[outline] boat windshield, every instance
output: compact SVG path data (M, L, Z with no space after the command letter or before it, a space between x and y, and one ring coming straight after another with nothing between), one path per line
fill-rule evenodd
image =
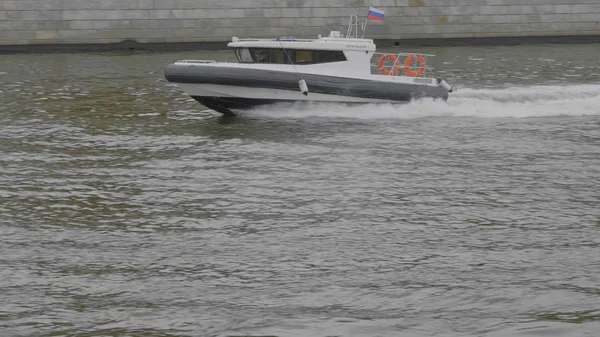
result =
M235 51L237 58L240 63L254 63L254 60L248 48L236 48Z
M266 48L235 48L235 53L239 62L242 63L259 63L282 64L313 64L346 61L347 59L342 51L312 50L288 49Z

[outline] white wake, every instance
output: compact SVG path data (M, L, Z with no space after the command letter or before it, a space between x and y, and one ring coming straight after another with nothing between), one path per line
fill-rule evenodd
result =
M256 116L292 118L315 117L330 117L376 119L397 118L415 118L436 116L459 117L498 118L504 117L521 118L532 117L600 115L600 85L587 84L586 85L513 87L498 89L474 89L464 88L455 93L451 94L447 102L439 100L427 99L404 104L379 104L351 105L327 103L293 104L274 105L258 108L247 114Z

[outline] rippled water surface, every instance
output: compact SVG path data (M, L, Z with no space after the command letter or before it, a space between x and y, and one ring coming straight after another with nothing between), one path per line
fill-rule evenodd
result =
M460 89L445 102L426 101L396 106L386 104L351 107L328 105L267 107L226 120L201 106L163 79L163 68L173 60L187 58L231 59L229 52L0 55L0 336L597 336L600 329L600 71L597 45L543 45L512 47L424 48L419 51L436 53L438 74Z

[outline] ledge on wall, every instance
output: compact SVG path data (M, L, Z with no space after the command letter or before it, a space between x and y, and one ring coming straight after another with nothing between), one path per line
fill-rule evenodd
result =
M0 53L40 53L63 52L87 52L110 51L177 51L200 50L225 50L229 41L215 42L185 42L163 43L140 43L134 40L125 40L117 43L100 44L96 43L84 44L32 44L10 45L0 45ZM531 36L509 37L451 38L396 39L374 39L378 47L409 46L466 46L489 45L514 45L537 44L565 44L600 43L600 35L562 35L560 36Z
M471 46L494 45L524 45L547 44L577 44L600 43L600 35L562 35L558 36L530 36L490 37L449 38L406 39L395 40L387 39L375 40L377 46L387 47L396 46Z
M70 44L66 43L62 44L32 44L10 45L0 45L0 54L5 53L37 53L68 52L87 52L110 51L174 51L197 50L220 50L227 49L227 43L230 41L216 42L202 42L158 43L141 43L134 40L126 40L116 43L86 43Z

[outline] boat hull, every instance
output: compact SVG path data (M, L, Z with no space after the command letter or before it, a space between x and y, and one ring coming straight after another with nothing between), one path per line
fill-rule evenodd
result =
M261 99L237 97L221 97L199 96L190 96L204 106L208 108L224 114L231 114L235 111L242 111L251 109L262 106L275 104L284 102L291 103L295 103L295 101L291 101L271 99Z
M316 100L290 100L274 99L256 98L234 97L210 96L190 96L204 106L208 108L224 114L234 114L235 111L243 111L252 109L263 106L279 104L285 103L290 104L307 104L311 102L336 102L349 105L366 104L371 103L366 101L362 102L353 101L338 101L324 100L320 101ZM380 102L372 102L376 104Z
M165 75L167 80L176 84L184 90L187 94L206 107L224 113L230 113L236 110L246 110L258 106L280 102L295 102L299 101L322 102L332 102L356 104L367 103L398 103L428 97L446 100L448 96L447 90L438 86L399 82L385 81L323 75L319 74L297 73L260 69L236 68L197 64L173 64L168 66ZM299 79L304 79L308 86L309 93L305 96L301 92L298 85Z
M210 109L226 114L231 114L235 111L240 111L247 110L261 106L270 105L280 103L305 103L312 102L333 103L356 104L381 103L387 103L387 100L355 97L331 94L315 93L310 93L306 96L295 90L289 90L233 86L210 84L195 84L187 83L179 85L187 94L204 106Z

